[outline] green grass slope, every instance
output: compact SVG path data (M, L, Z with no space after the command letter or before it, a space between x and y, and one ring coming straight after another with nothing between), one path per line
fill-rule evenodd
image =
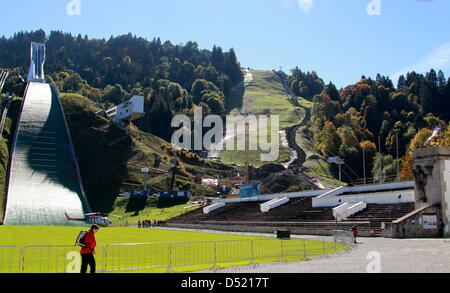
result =
M233 115L245 114L250 111L255 115L278 115L280 130L298 123L302 121L305 115L304 111L299 110L297 115L294 107L290 101L278 76L273 71L250 70L253 76L253 80L245 87L245 91L243 95L243 100L241 110L234 109L229 113ZM261 161L261 150L250 150L247 154L243 151L233 150L226 150L221 153L221 158L223 162L229 163L233 162L239 165L244 165L248 155L248 161L254 166L258 167L270 163L283 163L289 161L290 155L290 149L282 145L280 136L280 150L278 159L270 162ZM258 129L250 130L249 136L257 139L258 135L258 131L264 131L268 130L260 126ZM270 119L268 123L270 126Z
M280 79L274 72L270 71L250 70L253 76L252 82L246 87L243 99L242 111L245 115L246 111L256 114L279 115L280 128L284 129L286 127L291 126L301 121L302 117L299 117L295 112L294 107L289 100L289 98L286 94Z
M0 222L2 222L4 215L6 203L6 188L8 172L8 166L10 158L13 139L19 112L22 100L19 98L15 98L11 105L9 109L7 119L6 117L3 133L1 134L2 138L0 142ZM0 112L0 118L2 113ZM3 111L3 107L0 107L1 108Z
M117 198L113 209L109 215L109 217L113 222L113 226L137 226L139 221L149 220L160 221L164 221L200 207L193 205L193 202L186 199L177 199L151 198L147 199L139 198L124 198Z
M124 131L111 124L107 119L95 114L98 109L94 106L94 102L80 95L72 94L61 94L61 100L65 111L79 164L85 192L92 208L95 212L116 213L125 214L129 212L136 216L147 209L152 208L151 203L144 202L139 205L128 204L129 199L117 198L118 194L132 190L144 188L145 175L141 171L141 166L153 166L155 153L161 157L160 169L168 171L171 167L175 155L169 143L158 137L140 130L132 124L130 128L130 135L126 135ZM230 167L220 163L208 161L204 161L196 155L182 150L176 154L179 170L175 179L174 190L183 190L190 191L192 195L210 195L215 193L211 190L195 183L194 178L205 171L207 175L226 176L231 169ZM168 190L171 180L171 176L156 181L152 179L161 173L151 172L149 176L149 188L151 193ZM120 206L128 206L128 210L121 210Z

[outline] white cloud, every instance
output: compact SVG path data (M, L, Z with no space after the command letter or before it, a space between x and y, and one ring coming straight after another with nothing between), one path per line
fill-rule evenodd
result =
M298 0L298 4L299 6L305 13L309 13L313 7L314 3L314 0Z
M394 82L397 81L401 74L405 75L409 72L414 71L418 73L426 73L432 69L439 70L446 70L450 68L450 42L449 42L442 45L435 49L425 57L414 64L406 67L398 71L391 76L391 78Z

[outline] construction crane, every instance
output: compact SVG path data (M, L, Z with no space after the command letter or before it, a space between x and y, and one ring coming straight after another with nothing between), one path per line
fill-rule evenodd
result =
M249 123L247 119L246 118L245 127L245 134L244 132L245 138L245 143L246 141L245 150L245 159L244 178L244 184L246 185L250 184L249 165L250 165L249 160L250 137L249 128ZM246 108L246 114L248 117L248 108Z

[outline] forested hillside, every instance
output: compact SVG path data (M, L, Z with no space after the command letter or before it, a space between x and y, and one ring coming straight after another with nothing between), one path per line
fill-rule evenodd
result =
M106 106L117 105L135 94L144 95L147 101L146 116L135 123L141 128L168 140L171 134L170 123L173 113L182 113L191 114L195 105L201 106L206 113L223 114L228 104L233 102L226 99L232 89L244 80L234 49L224 53L221 48L214 46L211 51L199 49L196 42L188 42L183 45L175 45L168 41L162 42L158 37L150 41L129 34L106 39L91 39L86 36L77 36L53 30L47 37L43 30L32 32L20 32L9 38L0 38L0 67L14 69L11 80L16 82L8 83L4 91L21 92L20 79L17 74L26 77L29 63L29 47L31 41L46 43L46 56L45 71L55 82L62 92L78 93Z
M423 143L431 134L435 127L441 127L441 132L431 144L448 144L450 135L447 130L450 116L450 80L446 79L442 71L432 70L424 75L413 72L401 76L396 87L388 77L377 75L375 80L364 77L357 83L346 87L338 91L332 83L326 85L320 93L313 96L312 129L314 135L315 147L325 158L338 156L344 159L348 167L346 182L363 177L363 154L365 158L367 177L374 176L376 180L381 181L387 176L397 175L397 167L401 167L402 176L406 179L411 178L411 149L423 147ZM293 88L300 88L300 94L305 93L310 94L316 92L319 88L308 88L303 81L293 84ZM399 158L397 162L397 153Z
M216 45L210 50L199 49L197 43L191 41L184 44L175 45L168 41L162 42L158 37L150 41L130 34L103 39L97 39L55 31L46 36L43 30L32 32L20 32L9 38L0 37L0 68L7 68L13 71L4 89L21 97L24 86L23 78L27 76L29 57L29 46L31 41L47 43L45 72L62 92L80 94L106 108L119 104L135 94L145 96L145 117L135 121L135 126L169 141L173 130L170 125L173 116L179 113L192 115L195 106L203 107L204 114L225 114L236 105L242 105L246 93L236 89L243 89L244 79L240 64L233 49L226 52ZM449 139L448 123L450 116L450 82L441 71L432 70L424 75L412 72L400 77L397 86L388 77L377 75L375 79L363 77L355 84L339 89L331 82L326 85L316 72L304 72L296 66L285 78L290 93L313 103L309 128L305 130L313 140L315 151L325 159L338 156L346 161L343 180L350 182L363 177L365 164L366 177L375 177L379 181L389 175L396 175L399 165L405 179L410 177L411 150L422 146L425 140L437 126L441 127L440 136L431 143L446 144ZM262 91L264 98L277 98ZM283 113L293 109L293 104L289 106ZM256 95L251 95L253 99L257 99Z

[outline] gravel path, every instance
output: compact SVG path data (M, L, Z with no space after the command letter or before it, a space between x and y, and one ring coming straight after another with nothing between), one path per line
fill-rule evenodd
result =
M450 273L450 242L445 242L441 239L396 239L374 238L359 238L359 243L356 248L350 251L336 254L332 256L310 261L290 263L275 263L225 269L217 272L219 273L365 273L370 272L393 273ZM310 235L306 238L312 238Z

